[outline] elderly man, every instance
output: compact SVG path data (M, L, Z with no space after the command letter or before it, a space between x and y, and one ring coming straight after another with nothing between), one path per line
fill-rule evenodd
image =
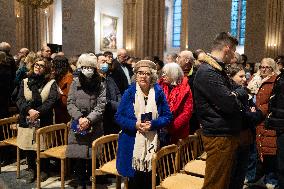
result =
M50 47L49 47L45 45L41 48L41 56L48 59L49 60L51 60L51 51Z
M229 189L230 177L236 150L239 144L239 136L242 125L242 110L241 103L238 99L247 95L244 90L234 91L233 87L224 69L226 64L230 64L232 58L234 58L234 53L238 44L237 39L231 36L229 33L221 32L216 37L213 42L211 54L205 56L200 60L204 62L200 66L196 74L194 81L194 97L196 108L196 112L198 116L200 124L202 128L202 137L204 148L207 153L205 176L203 189Z
M17 54L17 59L16 64L18 67L22 67L23 66L25 57L29 54L29 49L27 48L21 48Z
M126 49L125 49L121 48L123 49L118 49L116 59L113 60L113 71L111 76L114 80L119 89L121 94L125 93L124 92L128 87L131 83L131 78L133 74L133 72L131 66L126 63L126 61L128 57Z

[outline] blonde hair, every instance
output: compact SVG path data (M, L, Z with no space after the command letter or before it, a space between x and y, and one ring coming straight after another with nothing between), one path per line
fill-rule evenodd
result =
M276 62L271 58L263 58L261 62L261 64L265 62L266 63L271 67L274 73L278 73L278 69L276 65Z

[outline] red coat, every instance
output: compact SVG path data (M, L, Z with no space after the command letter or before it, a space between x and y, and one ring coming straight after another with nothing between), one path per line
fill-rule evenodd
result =
M184 77L182 82L176 86L170 91L169 92L169 88L167 84L163 82L163 79L159 80L159 84L162 88L164 92L171 111L173 115L173 119L169 127L168 126L168 130L171 136L171 142L176 144L178 140L187 137L189 134L189 127L190 129L189 121L191 117L193 110L193 101L192 94L188 81L187 77Z
M276 132L273 130L269 130L265 129L264 124L264 122L263 122L257 126L256 131L256 140L258 152L261 159L262 159L263 155L276 155L276 149L277 151L276 142ZM256 96L256 105L262 112L264 116L267 116L268 112L268 105L269 101L272 91L276 77L276 74L262 84Z

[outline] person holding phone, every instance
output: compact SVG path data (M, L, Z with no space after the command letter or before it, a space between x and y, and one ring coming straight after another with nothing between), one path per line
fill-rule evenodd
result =
M149 60L141 60L136 63L134 69L134 75L133 79L135 82L125 91L115 117L116 121L122 130L119 134L117 156L117 162L116 162L118 174L129 178L129 188L142 189L151 189L151 161L153 154L159 149L159 139L158 134L160 129L167 126L170 122L172 118L171 113L164 94L162 90L157 83L156 64Z

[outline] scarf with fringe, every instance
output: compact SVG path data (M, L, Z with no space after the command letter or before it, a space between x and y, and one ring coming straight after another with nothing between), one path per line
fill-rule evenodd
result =
M143 134L138 131L136 133L134 148L133 153L132 165L135 170L140 171L147 172L151 171L151 165L152 167L151 161L153 154L157 151L158 147L158 138L157 131L153 131L151 130ZM153 87L151 87L149 92L148 97L147 103L145 103L144 95L139 85L137 83L136 86L136 92L135 96L134 109L137 120L137 121L141 121L141 114L152 112L152 118L153 120L157 118L158 117L158 113L155 98L155 92Z

